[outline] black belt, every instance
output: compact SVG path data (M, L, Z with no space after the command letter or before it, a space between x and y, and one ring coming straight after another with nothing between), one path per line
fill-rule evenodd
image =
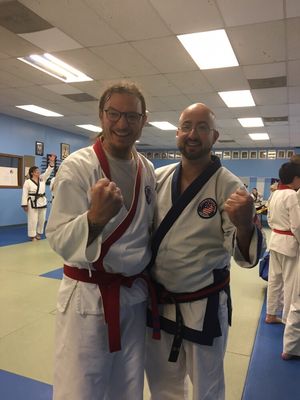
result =
M205 315L203 331L207 328L209 339L204 333L204 340L205 344L212 344L212 340L211 337L221 336L221 332L217 313L219 302L219 292L225 290L228 296L228 302L229 324L231 324L231 306L229 285L230 277L229 271L227 267L221 270L214 270L214 283L192 293L176 293L167 291L162 285L157 284L158 300L160 304L175 304L176 315L175 326L174 323L166 327L166 331L173 330L174 337L168 361L171 362L176 362L178 358L181 345L187 329L184 325L182 316L179 304L208 298L207 310L208 312L208 320ZM164 329L164 321L161 321L161 328ZM214 315L215 313L216 319L211 317L213 311Z

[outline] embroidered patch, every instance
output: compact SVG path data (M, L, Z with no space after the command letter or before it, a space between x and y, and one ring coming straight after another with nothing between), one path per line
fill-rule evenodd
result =
M205 219L211 218L216 214L217 210L217 204L215 200L211 198L207 198L200 202L199 207L198 205L197 211L199 216Z
M145 186L145 190L144 188L147 203L150 204L152 200L152 190L150 186Z

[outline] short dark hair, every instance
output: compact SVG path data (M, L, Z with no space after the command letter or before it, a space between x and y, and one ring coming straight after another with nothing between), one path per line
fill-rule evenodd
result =
M142 110L142 114L145 115L146 113L146 104L145 99L141 91L136 84L132 82L122 81L123 82L116 83L108 87L103 93L100 99L99 104L99 112L103 114L105 104L110 98L114 93L125 94L130 94L136 96L141 102Z
M279 170L279 176L281 183L285 184L289 184L292 183L293 179L296 177L300 177L300 164L293 162L287 162L282 165Z

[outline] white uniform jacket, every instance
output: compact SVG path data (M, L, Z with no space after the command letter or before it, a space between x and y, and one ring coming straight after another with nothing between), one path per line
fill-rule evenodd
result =
M256 265L261 254L261 235L256 229L253 234L249 250L250 262L245 261L239 249L235 237L236 228L231 223L227 214L224 210L224 203L236 189L243 186L242 182L226 168L220 166L181 213L161 242L152 273L155 280L163 285L168 291L178 293L189 293L197 291L213 283L213 270L229 268L231 255L241 267L250 268ZM180 194L175 195L174 191L180 182L178 164L173 164L156 170L157 182L157 211L155 217L155 226L157 228L175 201L180 201ZM207 298L189 303L181 303L180 308L185 326L202 331L207 302ZM175 322L175 306L166 304L163 307L162 316ZM214 163L220 163L218 159L214 158Z
M54 192L54 199L46 231L47 237L52 248L65 260L65 264L78 268L94 270L92 263L99 258L102 243L116 228L128 214L128 210L123 206L117 215L109 221L99 236L87 247L87 242L89 233L87 215L91 198L91 187L100 179L105 177L92 146L73 152L61 165L55 179ZM155 178L153 166L146 158L134 152L134 157L142 160L142 173L140 190L137 208L133 220L121 238L112 245L103 261L104 269L108 272L131 276L143 271L151 258L150 243L149 243L153 220L155 197ZM79 313L102 314L103 310L97 284L79 282L64 276L59 292L58 309L63 313L76 286L79 288L76 292ZM137 280L131 288L121 287L120 304L134 304L145 300L147 296L147 289L142 280Z
M297 194L295 190L287 188L281 190L279 185L279 189L274 192L269 204L268 215L268 223L271 229L276 229L282 231L291 231L294 236L277 233L272 231L269 242L269 248L272 250L290 257L295 257L298 253L300 238L300 208Z
M46 191L45 185L47 180L53 171L53 167L48 166L45 172L39 176L39 184L36 184L32 179L28 179L24 182L22 196L22 201L21 206L28 206L28 204L33 208L47 208L47 199L45 195L45 189Z

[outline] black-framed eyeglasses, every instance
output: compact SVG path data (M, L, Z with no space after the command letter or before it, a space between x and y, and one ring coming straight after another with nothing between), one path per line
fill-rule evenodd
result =
M188 123L184 123L184 124L178 127L178 129L185 133L189 133L190 132L194 129L195 130L197 134L208 134L211 132L209 131L214 131L214 128L210 128L206 123L199 123L194 126L192 124Z
M114 122L118 122L123 115L125 116L126 120L129 124L133 124L138 123L143 115L144 114L142 114L135 112L121 112L113 108L109 108L105 110L104 110L109 121Z

